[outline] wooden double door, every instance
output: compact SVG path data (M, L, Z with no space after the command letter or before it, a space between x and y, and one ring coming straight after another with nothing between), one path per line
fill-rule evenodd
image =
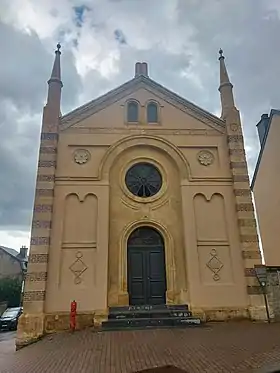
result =
M128 289L130 305L151 305L166 304L166 280L165 257L164 242L159 232L152 228L146 227L142 227L135 230L131 235L128 240L127 250L128 254L127 268L128 270Z

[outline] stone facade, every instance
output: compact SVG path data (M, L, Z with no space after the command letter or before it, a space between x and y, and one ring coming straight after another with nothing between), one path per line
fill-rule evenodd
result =
M76 299L78 306L78 322L80 327L98 325L107 317L108 306L129 305L132 295L129 273L133 266L128 255L128 243L132 233L142 228L158 231L163 243L165 292L163 298L167 304L188 304L194 314L206 320L224 320L230 318L265 319L264 303L251 268L261 263L252 201L248 181L248 174L239 114L235 107L227 106L228 86L221 81L223 118L219 119L164 88L148 77L146 64L141 74L137 73L135 78L104 96L62 117L59 110L61 83L58 69L60 52L57 51L54 69L49 83L50 89L48 101L44 111L32 231L30 259L24 299L24 311L19 324L17 344L21 345L48 332L67 329L71 300ZM160 174L160 184L157 192L143 198L144 190L134 193L129 190L127 180L128 171L136 164L147 164ZM149 122L149 102L157 111L157 122ZM141 188L146 188L148 180L154 188L154 173L149 180L141 175ZM137 107L137 121L129 121L130 102L133 110ZM160 264L152 264L153 256L151 250L150 267ZM147 264L143 264L144 272L148 270Z
M17 278L20 282L24 279L27 267L27 248L22 247L19 252L13 249L1 246L0 247L0 280L4 278Z
M11 278L17 278L21 280L22 278L22 273L21 264L19 260L14 256L10 254L5 250L0 247L0 279L8 277Z
M278 192L278 185L280 185L280 177L278 172L279 154L279 146L278 141L280 134L280 110L271 110L270 116L264 114L258 124L258 128L261 147L254 173L251 187L253 191L260 233L265 264L268 266L280 266L280 252L278 247L280 238L279 231L280 212L279 208L280 200L280 196Z
M280 321L280 267L275 267L269 266L265 268L267 269L267 286L266 290L268 302L270 316L273 321Z

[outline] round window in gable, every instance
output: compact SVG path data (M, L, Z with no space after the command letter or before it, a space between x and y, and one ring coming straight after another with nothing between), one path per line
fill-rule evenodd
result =
M127 172L125 178L125 182L128 189L132 194L138 197L145 198L151 197L158 193L162 186L162 177L158 169L154 165L147 163L141 162L143 163L138 163L132 166Z

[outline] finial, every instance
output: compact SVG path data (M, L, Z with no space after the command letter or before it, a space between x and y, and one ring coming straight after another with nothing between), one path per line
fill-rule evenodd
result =
M219 53L220 55L219 59L224 59L223 51L220 47Z
M61 51L60 53L61 45L59 42L57 45L57 51L56 49L55 53L59 53L60 55Z

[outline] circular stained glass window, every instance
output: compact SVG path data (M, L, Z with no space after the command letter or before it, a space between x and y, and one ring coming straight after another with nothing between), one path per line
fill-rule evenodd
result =
M162 184L162 177L158 169L154 165L147 163L137 163L128 170L125 178L125 182L128 189L133 195L144 198L150 197L158 193L161 188Z

